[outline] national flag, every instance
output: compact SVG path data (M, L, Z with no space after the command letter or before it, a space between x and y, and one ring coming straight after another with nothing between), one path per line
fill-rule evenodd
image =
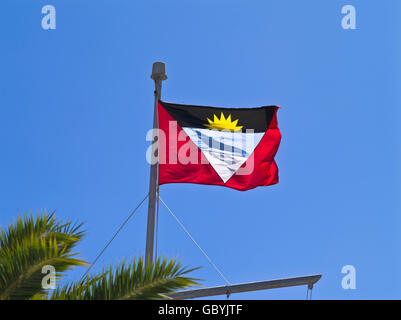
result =
M159 185L170 183L189 183L224 186L243 191L260 186L266 186L278 183L278 168L274 159L280 143L281 135L277 122L277 114L278 106L268 106L256 108L224 108L183 105L158 101L158 116L159 128L165 135L164 139L159 137Z

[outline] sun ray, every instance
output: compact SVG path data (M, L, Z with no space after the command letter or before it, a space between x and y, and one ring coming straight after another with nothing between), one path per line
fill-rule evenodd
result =
M209 123L204 126L210 129L223 131L221 130L228 130L233 132L238 131L239 131L244 127L242 126L237 126L239 119L232 121L232 118L230 113L227 118L224 115L222 111L221 113L220 120L214 113L214 119L212 122L208 117L207 119Z

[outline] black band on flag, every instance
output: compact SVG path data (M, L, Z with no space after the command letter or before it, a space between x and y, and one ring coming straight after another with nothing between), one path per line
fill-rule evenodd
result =
M256 132L265 132L268 128L278 106L267 106L256 108L224 108L204 106L197 106L176 104L160 101L161 104L170 115L182 128L186 127L197 128L207 128L211 121L213 122L217 118L219 121L228 119L230 116L230 121L233 122L237 121L235 126L243 130L252 129Z

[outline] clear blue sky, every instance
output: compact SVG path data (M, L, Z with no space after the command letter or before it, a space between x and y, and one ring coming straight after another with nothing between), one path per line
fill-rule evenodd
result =
M321 273L323 277L314 290L315 299L401 299L400 151L400 37L401 5L398 0L374 1L298 0L242 1L152 1L2 0L0 6L0 223L4 228L18 213L56 210L58 217L84 222L89 234L79 247L83 258L92 261L148 190L149 168L144 155L148 146L145 135L152 125L153 81L149 78L153 61L165 61L169 79L163 83L163 99L176 103L233 107L252 107L275 104L282 106L278 115L283 139L276 159L280 170L280 184L242 193L228 188L179 184L162 186L160 194L231 283L263 280ZM205 286L224 285L223 281L164 208L160 207L158 250L164 255L181 257L186 265L204 267L193 275L204 279ZM147 209L144 205L108 249L94 269L144 253ZM306 287L232 295L232 299L305 299ZM344 4L354 4L357 15L357 30L343 30L341 9ZM57 30L41 29L42 7L48 3L56 7ZM350 264L356 267L356 290L343 290L341 267ZM78 279L85 269L80 268L68 273L68 279Z

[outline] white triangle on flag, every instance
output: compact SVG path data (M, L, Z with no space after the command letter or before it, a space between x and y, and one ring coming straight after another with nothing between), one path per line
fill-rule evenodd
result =
M223 181L225 183L230 179L247 160L252 154L254 150L259 143L265 133L263 132L245 132L239 131L235 132L206 129L185 127L183 129L197 147L202 151L206 158Z

